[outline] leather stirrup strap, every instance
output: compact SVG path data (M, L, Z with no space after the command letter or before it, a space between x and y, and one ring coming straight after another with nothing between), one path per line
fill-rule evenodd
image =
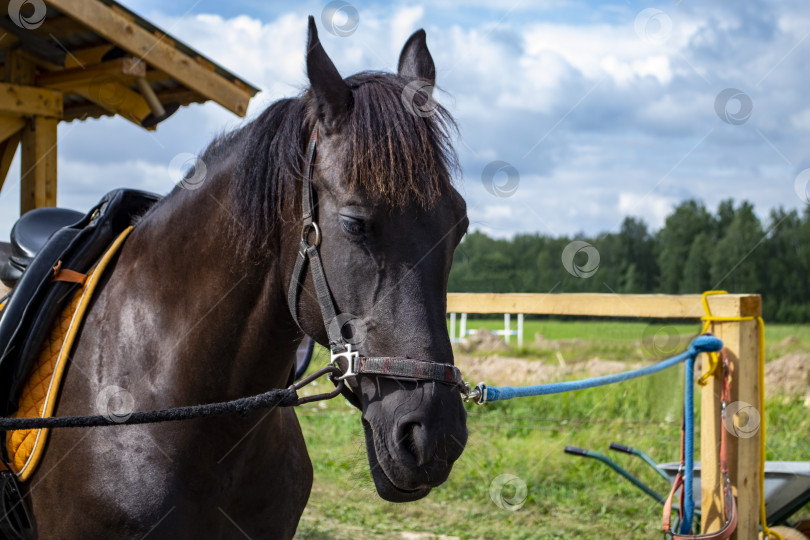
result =
M75 283L83 285L87 279L87 275L73 270L62 268L62 262L60 259L53 268L53 274L52 281L59 281Z

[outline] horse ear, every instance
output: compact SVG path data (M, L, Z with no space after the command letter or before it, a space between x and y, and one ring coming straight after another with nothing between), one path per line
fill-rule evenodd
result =
M398 69L398 75L402 77L422 79L429 82L431 85L435 85L435 64L429 51L426 44L426 34L424 30L420 29L413 33L405 44L399 58Z
M343 80L333 63L324 50L319 40L314 18L309 15L308 26L308 40L306 62L308 77L318 104L318 113L327 123L331 123L350 110L353 104L353 96L350 88Z

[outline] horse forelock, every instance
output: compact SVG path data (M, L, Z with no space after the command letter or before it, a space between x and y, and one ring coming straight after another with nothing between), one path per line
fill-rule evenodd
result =
M354 107L339 123L344 152L342 157L344 186L348 191L359 193L374 203L401 209L412 202L428 208L452 188L452 175L458 168L458 161L451 142L457 126L446 108L433 102L425 113L407 105L409 80L388 73L362 72L346 79L354 94ZM257 254L267 249L274 230L293 203L298 182L303 178L306 144L316 121L314 98L309 89L298 97L283 99L273 103L254 120L242 127L215 139L200 158L209 169L236 152L237 158L228 183L229 198L234 216L231 235L243 255Z

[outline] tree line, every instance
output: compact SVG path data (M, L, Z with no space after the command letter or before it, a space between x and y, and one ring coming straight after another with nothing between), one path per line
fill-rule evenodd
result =
M758 218L751 203L745 201L737 205L731 200L722 201L716 212L710 212L701 201L687 200L676 206L658 232L651 232L643 220L633 217L625 218L618 233L603 233L595 236L555 237L538 234L520 234L509 240L494 239L481 232L468 233L456 250L449 281L449 292L590 292L690 294L712 289L724 289L731 293L760 293L763 298L763 314L768 322L809 322L810 316L810 206L802 212L780 208L771 211L765 223Z

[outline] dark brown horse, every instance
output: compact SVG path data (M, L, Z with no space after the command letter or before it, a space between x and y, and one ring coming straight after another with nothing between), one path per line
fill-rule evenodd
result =
M139 220L91 307L74 350L56 416L95 414L100 396L129 396L136 411L226 400L289 385L296 348L305 332L326 345L327 335L310 276L303 285L298 306L300 330L289 310L287 295L301 237L301 182L305 175L305 152L312 129L318 129L318 147L313 179L315 205L322 236L320 251L331 294L340 313L352 315L357 346L364 355L395 355L451 365L453 358L445 322L446 286L453 253L467 226L465 203L449 182L456 159L449 141L453 124L445 109L426 101L436 73L421 30L404 45L397 74L364 72L343 80L323 49L311 18L306 62L311 88L299 97L276 102L249 124L214 141L200 158L208 169L198 189L176 189ZM292 538L309 495L314 474L294 409L277 409L249 414L160 424L52 431L44 461L24 487L42 539L93 538ZM358 375L350 384L360 403L372 477L380 497L397 503L419 499L445 480L466 442L466 415L458 390L450 385ZM413 95L414 82L426 88Z

